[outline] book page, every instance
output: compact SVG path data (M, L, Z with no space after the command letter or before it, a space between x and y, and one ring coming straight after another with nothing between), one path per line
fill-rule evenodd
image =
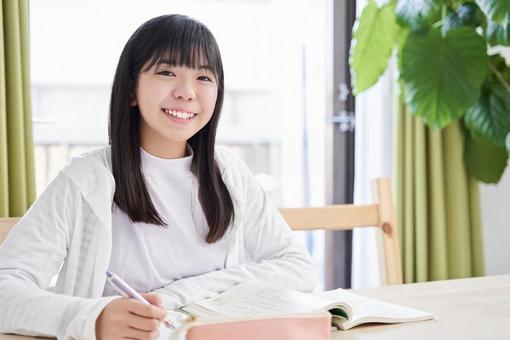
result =
M275 288L253 282L246 282L232 288L215 297L181 308L199 317L217 318L228 317L252 317L310 313L316 311L322 310L326 311L337 308L346 313L335 313L332 322L341 329L347 329L364 322L382 322L389 323L424 320L433 318L430 313L425 312L402 306L361 296L342 289L315 293L305 293Z
M179 328L183 326L183 325L189 318L189 316L179 311L167 310L166 319L173 325L168 329L162 321L159 328L159 335L157 340L168 340Z
M235 317L266 316L309 312L322 309L330 303L327 300L315 295L293 291L286 291L258 284L258 283L247 282L239 285L213 298L193 304L212 311L222 316ZM192 312L200 309L193 309L191 305L190 308L183 308Z
M314 294L330 301L342 301L350 306L352 313L350 319L346 322L344 330L360 323L367 322L399 322L425 320L433 318L430 313L399 305L358 295L342 289L335 290L316 293Z
M159 330L160 333L157 339L158 340L168 340L169 338L175 331L174 329L168 328L162 323L161 324Z

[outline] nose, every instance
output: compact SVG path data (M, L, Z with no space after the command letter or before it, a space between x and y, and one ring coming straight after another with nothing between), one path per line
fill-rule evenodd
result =
M182 81L178 83L174 89L173 94L176 99L178 99L186 101L190 101L194 99L195 97L195 92L190 82L186 81Z

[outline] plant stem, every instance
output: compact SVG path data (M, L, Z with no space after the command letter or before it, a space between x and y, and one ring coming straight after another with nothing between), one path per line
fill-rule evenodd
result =
M444 24L446 16L446 12L447 8L446 4L443 4L442 8L442 12L441 21L442 25ZM445 38L446 34L445 30L443 29L441 29L441 32L442 38Z
M506 90L506 91L510 93L510 86L506 80L505 80L501 74L493 64L489 61L489 66L490 68L493 72L504 87Z

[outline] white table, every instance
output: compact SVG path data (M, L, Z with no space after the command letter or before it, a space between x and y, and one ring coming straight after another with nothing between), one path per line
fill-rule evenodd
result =
M337 340L395 340L399 339L426 340L458 339L467 340L499 340L510 339L510 275L484 277L391 286L369 289L355 290L357 294L403 305L430 312L434 315L435 320L393 325L362 325L347 331L338 331L333 334L332 339Z
M370 289L354 290L358 294L407 306L434 313L434 320L402 324L384 325L362 325L347 331L339 331L332 334L332 340L396 340L400 339L421 340L440 340L444 339L453 340L457 339L466 340L499 340L510 339L510 275L484 277L390 286ZM35 338L11 335L0 334L0 340L26 340Z

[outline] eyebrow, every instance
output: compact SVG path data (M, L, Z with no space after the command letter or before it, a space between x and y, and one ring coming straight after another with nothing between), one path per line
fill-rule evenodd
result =
M171 66L175 66L177 65L174 61L166 59L161 59L163 60L159 60L156 64L158 66L164 64ZM215 73L214 72L211 66L207 64L203 65L201 65L196 68L196 69L201 70L207 70L213 73Z

